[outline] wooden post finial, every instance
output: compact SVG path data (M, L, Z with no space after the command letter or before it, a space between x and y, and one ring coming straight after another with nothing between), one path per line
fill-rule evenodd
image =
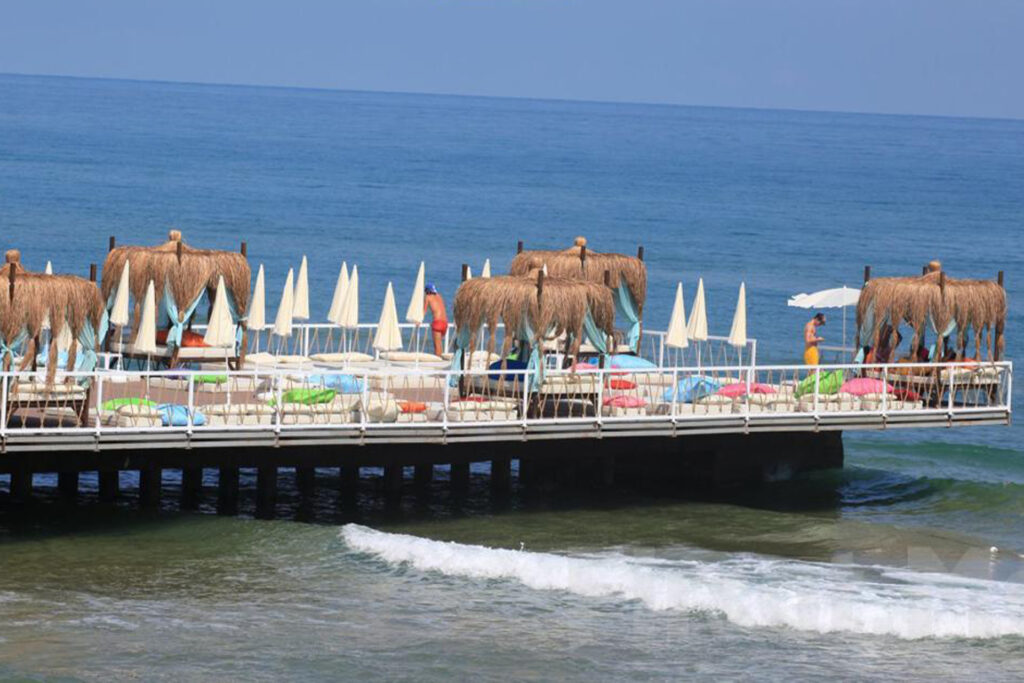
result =
M865 265L863 279L864 283L869 282L871 278L871 265Z
M524 249L524 243L521 239L517 243L517 254L522 253Z
M469 265L463 262L461 269L461 281L466 282L468 277Z
M89 269L89 278L91 282L96 283L97 281L97 263L91 263Z
M110 235L108 243L108 252L113 251L116 247L116 238L114 235Z
M929 271L928 268L927 263L926 265L922 266L922 275L927 275Z
M242 241L240 247L240 252L243 257L247 257L247 243L246 241Z
M997 275L997 282L999 286L1005 288L1004 281L1004 271L1000 270Z
M643 261L644 259L644 248L641 244L638 248L637 256L638 260Z

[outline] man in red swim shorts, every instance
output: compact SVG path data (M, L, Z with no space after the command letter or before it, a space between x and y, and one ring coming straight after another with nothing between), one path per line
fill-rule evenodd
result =
M433 338L435 355L441 356L444 350L444 336L447 330L448 324L445 302L433 283L429 283L425 286L424 313L429 311L432 317L431 328Z

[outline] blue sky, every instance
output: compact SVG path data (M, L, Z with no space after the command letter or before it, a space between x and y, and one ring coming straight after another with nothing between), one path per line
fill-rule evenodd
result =
M1024 118L1024 38L1024 0L455 0L298 0L275 2L256 0L34 0L0 3L0 72L480 95Z

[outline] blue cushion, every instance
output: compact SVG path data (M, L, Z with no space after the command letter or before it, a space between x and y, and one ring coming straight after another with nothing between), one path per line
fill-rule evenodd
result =
M506 370L525 370L529 367L527 362L516 360L506 360ZM513 381L517 379L522 380L524 374L515 374L509 373L504 375L505 381ZM496 361L488 366L488 370L501 370L502 361ZM498 380L502 378L502 372L488 374L489 379Z
M188 426L188 410L186 406L177 404L160 404L155 408L160 414L164 426ZM196 410L193 416L192 424L195 426L204 426L206 423L206 418L200 411Z
M610 356L609 363L611 368L622 369L632 369L636 370L657 368L656 364L648 360L638 356L627 354L614 354Z
M328 389L332 389L342 394L361 394L363 390L363 384L361 380L350 374L315 374L308 377L309 386L322 386Z
M683 403L691 403L696 400L714 394L719 390L721 385L714 380L703 376L689 376L679 380L677 387L676 401ZM673 399L673 387L668 387L663 394L663 400L670 403Z

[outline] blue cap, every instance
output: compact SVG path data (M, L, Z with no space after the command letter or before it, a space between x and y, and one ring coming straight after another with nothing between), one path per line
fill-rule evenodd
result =
M437 294L438 291L434 283L427 283L425 286L425 292L431 294Z

